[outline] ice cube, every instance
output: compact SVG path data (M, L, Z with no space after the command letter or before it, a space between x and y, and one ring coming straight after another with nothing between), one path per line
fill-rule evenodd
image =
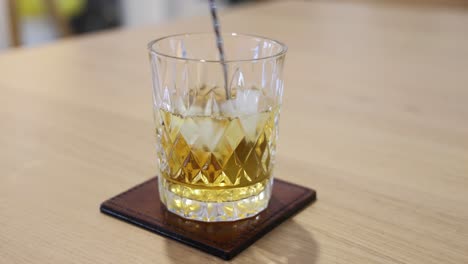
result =
M182 97L177 97L175 104L175 108L176 112L183 114L185 114L187 110L186 107L186 106L184 102Z
M245 116L242 116L239 118L246 136L246 138L247 140L256 138L256 131L259 119L259 115L249 115Z
M214 93L210 93L210 94L205 106L204 113L205 116L216 115L220 113L220 109L219 107Z
M259 108L259 103L261 99L261 91L253 89L247 90L238 90L235 98L222 102L221 107L222 114L233 117L244 115L254 114L258 112Z
M231 117L237 116L234 104L234 100L230 99L230 100L225 101L221 103L221 109L222 113L226 116L230 116Z
M203 110L201 106L197 105L194 105L194 104L190 106L186 113L186 116L192 116L201 115L203 114Z
M199 140L197 143L203 146L207 146L212 152L223 134L224 130L223 125L217 120L210 118L204 117L197 120L198 130L199 136L200 134Z
M245 114L252 114L257 112L258 110L258 106L261 94L259 90L249 89L247 90L238 90L236 96L234 106L235 104L235 109L238 113Z

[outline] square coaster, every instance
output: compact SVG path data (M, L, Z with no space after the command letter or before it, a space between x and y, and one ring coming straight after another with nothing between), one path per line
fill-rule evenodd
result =
M215 222L208 223L184 219L166 210L159 198L158 183L156 176L102 203L100 209L104 213L133 224L158 234L175 240L227 260L231 259L275 227L311 203L316 200L316 191L278 179L274 180L272 195L267 209L254 217L233 222Z

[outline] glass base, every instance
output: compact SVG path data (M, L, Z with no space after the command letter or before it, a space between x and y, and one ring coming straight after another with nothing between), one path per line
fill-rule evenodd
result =
M220 202L205 202L182 197L170 191L166 186L168 186L164 177L160 176L158 184L159 188L160 198L163 203L169 211L178 215L184 218L206 222L218 222L235 221L251 217L257 215L267 207L270 198L273 185L273 177L268 180L264 190L259 193L259 194L236 201Z

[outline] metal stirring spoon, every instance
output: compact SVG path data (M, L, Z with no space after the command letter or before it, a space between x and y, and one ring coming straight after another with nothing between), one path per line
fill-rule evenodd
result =
M226 100L230 100L230 93L228 85L227 68L225 61L224 49L223 44L223 39L220 33L220 27L218 18L216 8L215 0L209 0L211 14L212 18L212 22L214 30L216 37L216 42L219 53L219 58L221 62L223 69L224 83L226 96Z

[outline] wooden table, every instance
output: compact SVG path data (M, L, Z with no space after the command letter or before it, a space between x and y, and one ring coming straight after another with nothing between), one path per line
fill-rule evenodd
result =
M468 10L450 7L358 2L323 1L262 4L230 10L221 16L224 30L261 34L282 40L289 45L285 74L285 99L282 114L277 177L318 189L319 201L274 230L234 259L236 263L468 263ZM41 47L8 51L0 55L0 263L218 263L222 260L99 213L100 202L152 176L156 171L155 162L149 65L147 61L146 44L150 39L177 32L206 31L209 27L209 16L166 23L160 26L110 32L72 39Z

